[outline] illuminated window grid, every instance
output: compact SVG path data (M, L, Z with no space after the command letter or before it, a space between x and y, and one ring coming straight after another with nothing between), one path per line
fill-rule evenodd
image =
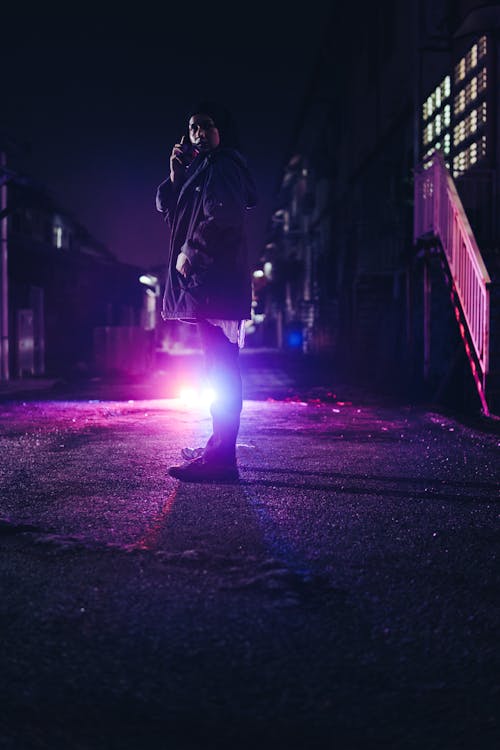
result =
M454 79L456 84L460 84L477 66L480 61L484 58L487 52L487 41L486 36L482 36L470 49L467 53L458 63L455 67L455 74Z
M451 80L450 76L446 76L440 84L436 87L423 104L423 112L422 110L423 121L426 122L432 117L434 113L441 109L445 101L451 95Z
M449 156L450 151L449 142L448 140L448 144L437 143L430 148L426 152L423 157L423 165L424 169L428 169L432 163L432 157L434 153L438 150L442 150L445 156L445 163L448 169L450 169L450 163L446 156Z
M477 74L479 75L473 77L456 95L454 99L454 114L459 115L485 91L487 87L487 72L485 67Z
M486 156L486 136L483 135L480 139L472 143L455 156L453 160L453 176L458 177L469 169Z
M437 138L447 131L451 123L451 106L447 103L435 116L435 117L424 126L423 135L423 144L426 146L431 143Z
M424 170L425 170L429 169L432 164L432 156L435 152L435 148L433 147L432 147L424 154L422 162Z
M472 136L486 123L487 117L487 105L485 101L478 108L473 110L463 119L459 123L454 129L453 134L453 144L455 147L471 136Z
M451 119L451 79L448 74L438 85L425 101L422 109L423 123L422 138L424 150L424 169L430 166L432 154L437 150L442 150L445 156L449 156L451 148L451 137L450 133Z

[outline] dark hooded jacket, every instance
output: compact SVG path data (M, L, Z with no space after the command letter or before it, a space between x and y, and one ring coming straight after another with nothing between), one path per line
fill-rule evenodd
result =
M208 318L235 320L249 319L251 312L251 279L248 264L245 231L245 211L256 204L255 185L244 158L236 149L221 146L207 153L200 153L189 166L182 184L174 186L169 179L159 185L156 197L156 208L165 215L170 227L170 246L163 301L162 318L194 320ZM185 279L175 268L178 255L182 250L191 262L190 274Z

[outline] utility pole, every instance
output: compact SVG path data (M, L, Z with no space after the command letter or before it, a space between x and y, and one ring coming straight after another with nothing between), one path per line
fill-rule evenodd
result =
M0 154L0 381L9 381L9 328L8 313L9 309L8 302L8 227L7 204L7 172L6 174L7 158L4 150Z

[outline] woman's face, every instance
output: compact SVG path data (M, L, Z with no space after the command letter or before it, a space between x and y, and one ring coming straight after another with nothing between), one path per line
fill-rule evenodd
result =
M189 135L192 144L196 146L199 151L207 151L215 149L220 145L220 134L212 118L208 115L200 113L192 116L189 121Z

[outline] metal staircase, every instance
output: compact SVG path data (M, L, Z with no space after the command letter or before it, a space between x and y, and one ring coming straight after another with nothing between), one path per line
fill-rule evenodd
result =
M443 267L448 276L451 303L480 400L483 413L489 416L491 409L490 387L491 383L490 363L491 357L491 322L492 282L474 235L461 200L441 153L435 152L431 161L421 165L415 172L414 197L414 243L417 248L430 247L439 248L443 261ZM428 298L426 273L424 265L424 372L430 353L429 328L430 303Z

